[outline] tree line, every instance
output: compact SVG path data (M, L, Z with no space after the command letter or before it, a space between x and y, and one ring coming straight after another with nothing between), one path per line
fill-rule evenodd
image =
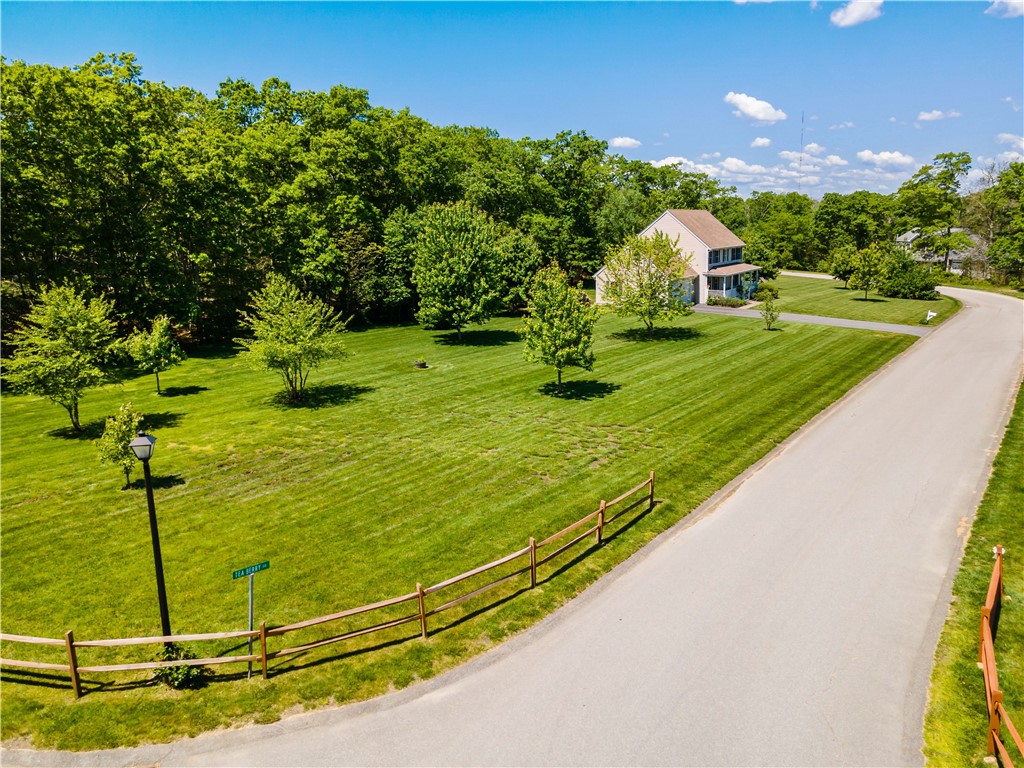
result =
M153 318L166 316L186 341L232 340L251 299L274 273L354 322L411 320L459 329L475 310L468 306L461 317L434 312L421 294L427 283L436 294L451 275L432 273L416 260L425 250L445 248L446 217L475 223L464 234L480 239L496 266L482 302L489 310L523 307L535 273L553 261L574 286L602 266L606 256L668 208L705 208L747 242L746 257L768 276L779 268L819 268L838 250L887 243L916 226L930 250L948 253L964 245L958 226L969 225L988 248L993 275L1004 282L1024 279L1024 165L992 170L985 188L966 196L961 187L972 159L961 152L938 156L892 196L863 191L814 199L799 193L756 192L745 199L713 177L609 154L607 144L581 131L564 131L552 138L511 140L483 127L436 126L405 111L372 106L366 91L337 84L325 92L296 90L275 77L258 87L244 80L225 80L213 95L145 80L133 54L99 55L74 69L0 60L0 239L5 340L47 286L67 283L115 305L118 336L149 326Z

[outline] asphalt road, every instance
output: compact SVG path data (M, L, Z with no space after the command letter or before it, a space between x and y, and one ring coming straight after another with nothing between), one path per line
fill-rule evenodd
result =
M319 765L922 765L921 730L929 671L968 521L980 499L1020 376L1024 351L1024 302L1006 297L948 288L966 307L798 433L718 497L550 618L497 649L438 679L369 702L287 719L273 725L212 734L170 745L74 755L4 751L4 765L314 766Z

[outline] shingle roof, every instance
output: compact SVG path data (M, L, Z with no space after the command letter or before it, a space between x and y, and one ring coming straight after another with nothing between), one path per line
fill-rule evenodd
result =
M735 247L742 247L746 244L733 233L712 214L705 210L670 209L668 212L711 249Z
M709 276L726 276L746 273L759 270L759 266L743 263L720 267L709 270L706 274Z

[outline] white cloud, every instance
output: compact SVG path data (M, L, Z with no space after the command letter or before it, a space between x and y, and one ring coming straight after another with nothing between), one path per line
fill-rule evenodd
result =
M705 161L713 159L717 159L721 157L721 152L714 152L712 153L707 153L700 155L699 159L702 161Z
M720 165L722 169L734 174L747 175L763 174L767 172L767 167L756 164L749 164L744 161L734 157L727 157Z
M830 126L829 130L837 130L850 129L855 127L854 123L850 121L843 121L843 122Z
M1008 96L1003 98L1004 103L1007 103L1014 112L1021 112L1021 105L1017 103L1013 97Z
M1024 16L1024 0L994 0L984 14L993 15L1002 18L1015 18Z
M833 25L843 28L853 26L879 18L882 14L881 10L884 0L851 0L848 3L830 14L830 20Z
M804 150L807 153L813 155L818 155L822 153L826 148L813 142L805 145Z
M610 146L614 148L636 148L642 146L642 143L634 138L630 137L616 137L611 139Z
M1015 152L1024 152L1024 137L1009 133L999 133L996 138L999 143L1012 145L1011 146Z
M920 112L916 119L920 121L933 121L960 117L962 116L960 112L954 109L946 111L936 110L932 110L928 112Z
M750 146L754 148L765 148L770 147L772 143L771 139L763 137L759 137L754 139Z
M732 113L739 117L745 117L755 121L760 124L770 124L787 119L786 113L776 108L769 103L743 93L737 93L730 91L724 98L725 102L738 108Z
M870 150L863 150L857 153L857 157L862 161L874 165L879 168L888 166L903 167L909 166L914 164L914 158L897 151L884 151L877 153Z
M835 154L829 155L821 161L824 165L831 167L847 166L849 162Z

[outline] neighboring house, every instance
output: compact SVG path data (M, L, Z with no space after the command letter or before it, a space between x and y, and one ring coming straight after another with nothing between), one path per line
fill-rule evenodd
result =
M949 255L949 271L958 274L963 272L965 261L974 262L975 269L982 262L986 260L981 239L969 230L962 228L950 228L949 233L964 233L971 239L972 247L967 249L951 251ZM919 242L923 236L917 227L897 237L896 242L907 251L915 260L928 265L943 266L943 256L930 251L923 241Z
M640 233L640 237L651 237L657 232L665 234L675 242L681 257L690 256L689 266L679 291L691 304L706 303L709 296L736 297L755 288L759 280L759 267L742 262L744 242L706 210L676 210L666 211ZM596 303L603 304L604 272L604 267L595 274Z

